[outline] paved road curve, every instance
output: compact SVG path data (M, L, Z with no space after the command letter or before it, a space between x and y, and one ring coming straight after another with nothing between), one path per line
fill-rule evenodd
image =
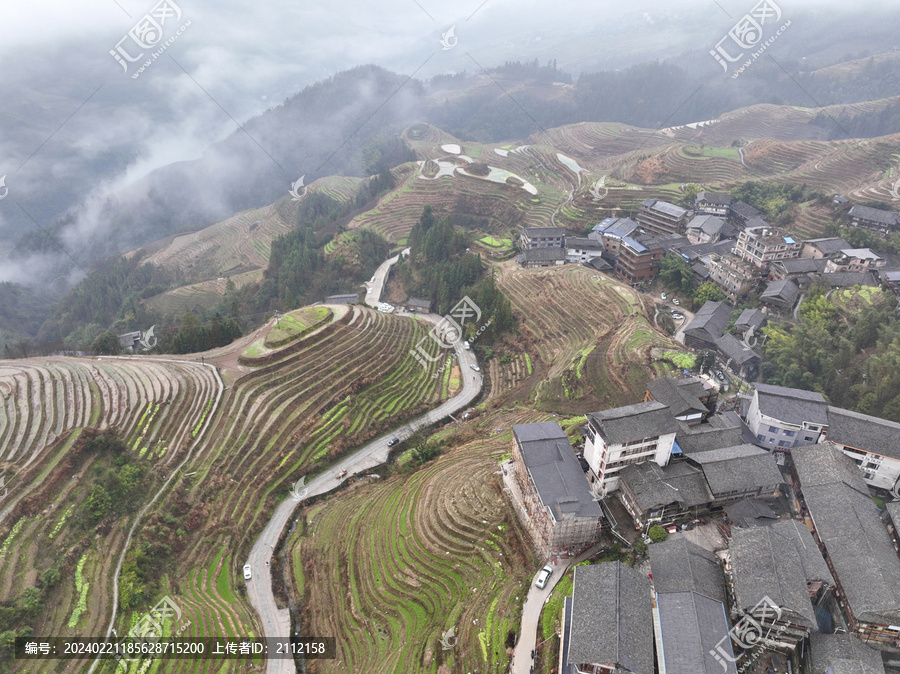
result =
M324 473L307 483L305 498L325 493L339 486L342 482L334 476L343 469L347 471L345 478L361 473L386 462L389 453L388 440L392 437L406 439L419 429L429 426L470 405L482 389L483 383L482 374L470 368L477 362L473 352L465 349L457 342L455 349L461 368L462 391L433 410L387 435L372 441L337 463ZM280 504L254 545L247 561L252 570L252 579L246 582L249 600L259 616L264 637L288 638L290 634L290 616L288 608L278 610L272 590L271 566L266 567L266 561L271 563L274 547L296 508L301 502L289 498ZM295 668L291 660L269 659L266 674L294 674ZM433 322L439 321L442 317L431 314L422 314L418 316ZM384 273L377 289L376 303L383 287Z

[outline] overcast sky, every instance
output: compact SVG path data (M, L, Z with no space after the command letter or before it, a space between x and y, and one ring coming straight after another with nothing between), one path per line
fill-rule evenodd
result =
M236 131L236 126L310 84L354 65L373 63L420 78L496 65L506 60L554 59L573 75L695 49L702 55L756 2L750 0L645 0L636 2L567 0L380 0L313 0L173 0L179 13L162 27L165 40L183 26L183 31L137 79L131 78L141 61L130 65L127 74L109 52L158 4L152 0L6 0L0 23L0 176L6 175L6 188L26 205L41 225L74 197L66 192L93 161L111 175L76 192L86 200L97 199L163 165L200 156L206 146ZM806 6L826 13L847 3L816 0L775 0L787 16ZM23 225L9 226L13 199L0 200L0 260L4 241L15 240ZM866 5L853 4L854 13L895 6L897 0L872 0ZM124 49L135 56L139 52L127 38ZM441 43L442 35L452 28L454 35ZM118 168L109 172L111 156ZM0 281L11 277L0 270Z

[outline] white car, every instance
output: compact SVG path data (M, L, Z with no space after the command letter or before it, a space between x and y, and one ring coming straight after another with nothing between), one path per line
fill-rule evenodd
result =
M678 305L680 305L680 301L676 298L673 298L672 300L673 304Z
M476 364L471 364L470 366L474 371L478 372L480 371L480 367Z
M471 350L470 344L469 341L464 341L463 344L464 349L467 350Z
M252 576L251 566L250 564L246 564L243 568L243 576L245 580L250 580Z
M662 294L661 292L661 298L662 300L666 300L667 298L667 293L663 292Z
M672 315L675 320L679 320L679 321L684 319L684 315L678 312L673 312Z
M535 586L539 589L543 589L546 585L549 579L553 572L552 567L548 565L544 567L539 574L535 582Z

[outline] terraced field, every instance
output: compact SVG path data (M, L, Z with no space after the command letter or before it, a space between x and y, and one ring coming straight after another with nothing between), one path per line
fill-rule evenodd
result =
M510 425L546 419L546 415L525 412L492 414L464 427L449 427L435 435L452 446L442 456L411 475L401 474L380 482L366 480L303 511L300 525L287 543L292 563L293 595L302 598L304 633L339 635L337 660L316 662L309 672L506 672L509 632L517 632L522 601L537 562L501 490L499 462L512 451ZM496 434L497 426L507 430Z
M494 359L489 363L492 385L491 398L504 396L542 409L567 413L580 413L636 402L641 395L645 382L659 374L651 363L650 349L655 346L678 349L678 345L651 325L642 296L628 286L580 266L570 265L554 268L526 270L505 262L500 268L499 286L510 299L519 320L519 338L506 349L515 357L505 365Z
M208 426L207 411L219 395L221 383L214 369L200 364L144 359L86 359L54 358L0 361L0 445L4 451L8 491L0 502L0 601L14 601L27 588L46 584L44 573L55 568L61 579L44 593L43 610L33 624L37 634L56 635L104 634L112 606L112 577L138 502L157 489L193 443L202 441ZM97 475L110 465L97 456L80 451L81 444L93 429L115 429L128 447L118 465L130 464L140 477L133 491L134 503L116 516L115 524L85 525L84 505ZM16 669L25 672L46 672L45 663L35 662Z
M431 325L355 306L336 322L267 356L262 366L233 382L214 420L207 439L196 451L169 494L148 514L146 530L152 530L164 514L179 502L192 503L190 525L186 527L184 547L167 574L171 597L182 607L184 622L190 622L199 635L254 633L252 614L246 603L240 569L251 544L278 501L301 475L313 473L342 453L434 406L441 399L453 393L449 376L432 377L443 362L437 361L426 372L409 353ZM209 664L178 668L170 662L165 671L219 671L211 660ZM119 618L119 631L128 629L130 614Z

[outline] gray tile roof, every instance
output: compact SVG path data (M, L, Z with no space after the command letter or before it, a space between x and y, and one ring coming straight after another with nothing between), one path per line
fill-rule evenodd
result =
M543 505L548 508L554 520L559 522L567 515L589 518L601 518L600 506L594 499L591 489L572 447L564 433L556 422L544 422L533 424L513 425L513 433L521 450L525 466Z
M360 300L358 294L351 294L339 294L326 297L324 302L327 304L345 304L356 303Z
M820 393L761 383L754 384L760 412L769 417L798 425L804 422L809 422L815 424L828 424L828 407L824 398Z
M714 653L722 640L731 649L731 640L727 638L730 626L723 603L694 592L666 592L657 595L658 618L663 651L662 658L667 671L676 674L737 674L736 663L726 661L724 670Z
M880 652L868 646L860 640L849 634L827 634L811 633L810 641L811 674L885 674L885 670L882 657Z
M773 281L768 284L765 290L760 297L761 300L772 299L776 299L788 305L792 305L796 300L799 294L799 289L796 283L790 279Z
M708 203L728 206L732 200L731 194L726 193L707 191L701 191L697 193L695 201L697 203L704 201Z
M430 311L432 306L431 300L419 298L410 297L407 301L406 305L420 308Z
M523 229L525 233L529 238L542 237L557 238L565 236L566 232L565 227L528 227Z
M711 342L723 335L731 317L732 307L724 302L707 301L696 313L693 319L685 327L683 332Z
M654 654L650 586L650 582L646 575L619 562L610 562L574 568L572 626L568 662L574 664L605 664L616 665L635 674L654 674Z
M705 389L694 377L689 380L677 380L667 377L663 377L650 382L647 386L647 390L653 399L668 406L673 415L679 415L698 412L705 413L709 411L700 399L698 395L705 395Z
M875 287L880 285L876 274L871 271L864 272L860 271L842 271L844 272L825 273L813 275L815 281L822 282L833 288L838 287L864 286Z
M720 217L712 215L698 215L691 220L686 226L687 230L697 229L701 231L705 234L712 237L718 235L725 224L725 220Z
M898 214L893 211L888 211L860 205L854 205L849 212L850 217L857 217L863 220L875 222L881 225L898 226Z
M602 244L597 240L585 237L571 237L567 236L565 239L565 244L566 248L573 248L589 250L602 250Z
M766 487L781 484L783 479L772 454L754 445L744 444L731 447L690 454L689 459L701 466L712 493L717 496L733 492Z
M820 251L824 255L828 256L836 253L845 248L849 248L848 242L842 238L836 237L827 237L823 238L812 239L804 241L804 244L810 244Z
M730 447L742 444L741 428L716 428L707 423L697 426L689 427L676 435L676 441L683 451L687 455Z
M589 420L608 443L617 444L674 433L678 427L671 410L663 404L654 400L588 414Z
M792 259L780 260L776 261L771 264L772 268L787 275L794 275L816 273L823 273L827 264L827 259L823 258L794 258Z
M744 309L735 323L735 329L746 329L752 326L755 330L759 330L767 320L766 314L758 309Z
M749 220L753 218L761 216L761 212L743 201L738 201L730 204L730 211L745 220Z
M887 513L894 525L896 530L900 532L900 501L886 502L886 509ZM900 533L897 534L900 536Z
M595 257L586 264L591 267L598 271L604 272L608 272L612 270L613 266L607 261L601 257Z
M722 602L726 601L726 591L724 570L716 555L689 541L683 533L676 533L663 542L650 545L648 549L652 571L654 588L657 593L670 592L695 592L706 596L715 601Z
M861 474L854 462L831 442L792 449L792 456L806 503L820 539L826 547L837 581L841 583L846 598L858 620L883 624L900 624L900 562Z
M786 618L815 630L817 625L814 611L807 587L807 582L818 580L830 580L830 575L823 578L821 570L813 567L812 562L804 562L815 553L824 568L824 562L807 528L791 519L770 527L734 528L729 546L736 603L743 611L749 611L766 596L787 613ZM812 577L807 576L807 565L810 569Z
M741 341L731 334L725 334L715 339L716 348L736 365L740 366L753 361L761 361L761 356L756 352Z
M778 516L775 512L768 504L761 500L748 498L737 502L726 508L727 516L734 526L748 528L748 527L769 526L778 521Z
M826 439L838 444L900 460L900 424L895 422L860 413L829 406L827 410L828 427Z
M550 247L552 248L532 248L524 250L520 256L524 256L523 259L528 262L537 261L552 261L565 260L567 252L565 248Z
M662 468L652 460L641 463L627 465L619 473L620 481L624 481L634 495L638 507L643 512L677 502L681 507L687 508L704 505L712 501L712 495L709 491L703 471L685 462L673 462Z

